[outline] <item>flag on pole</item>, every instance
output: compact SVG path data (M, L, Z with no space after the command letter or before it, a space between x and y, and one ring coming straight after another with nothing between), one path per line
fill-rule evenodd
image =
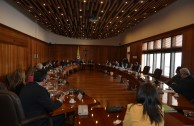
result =
M79 47L78 45L77 52L77 61L79 65L80 62L80 56Z

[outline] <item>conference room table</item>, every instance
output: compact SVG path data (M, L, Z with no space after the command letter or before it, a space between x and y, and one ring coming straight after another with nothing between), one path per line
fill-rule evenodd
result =
M112 113L106 111L106 106L105 108L101 107L92 107L90 108L89 109L89 114L86 116L81 116L77 114L75 114L75 121L74 126L111 126L113 125L122 126L122 121L123 121L126 110L126 107L122 107L121 111ZM184 110L184 109L188 110L192 110L194 109L194 105L183 97L182 95L175 96L176 92L175 94L172 90L169 90L167 85L163 84L158 88L162 88L163 89L159 89L160 94L160 98L163 104L166 104L178 110ZM166 111L164 115L165 125L166 126L186 126L184 125L194 126L194 120L187 117L180 113L176 111L170 112ZM120 121L120 123L118 124L114 124L115 121ZM131 101L135 101L135 96L133 100L131 97ZM135 91L131 91L134 92L135 94Z
M89 115L85 116L81 116L77 114L75 117L75 121L74 126L115 126L121 126L123 125L122 122L124 118L126 110L126 108L121 108L123 109L119 112L111 113L107 112L105 108L90 108L89 111ZM186 126L184 125L192 126L192 125L194 126L194 121L186 117L185 117L181 114L177 112L168 112L164 114L164 126ZM116 123L117 121L121 123L117 124Z
M114 76L121 75L122 78L127 78L130 86L135 87L133 86L138 85L142 84L146 82L150 82L156 85L157 88L160 95L160 97L162 104L165 104L174 108L174 109L183 111L185 110L194 111L194 105L183 96L180 94L178 94L172 90L169 86L159 80L156 84L154 81L156 80L150 76L145 75L141 74L136 74L136 73L132 71L128 72L127 70L123 69L114 68L107 66L101 65L103 66L97 66L102 69L104 69L102 71L114 72L113 74ZM117 113L110 113L106 112L106 109L102 108L94 108L89 111L90 112L88 116L82 116L76 115L75 120L75 126L88 126L97 125L102 126L109 125L113 125L113 121L117 120L118 119L122 121L124 119L124 115L127 108L123 108L121 112ZM165 119L165 126L171 126L194 125L194 121L189 118L178 112L167 112L164 117ZM130 97L131 101L128 102L132 104L135 100L135 96L134 99ZM130 87L131 92L136 93L136 92L133 87L131 91ZM122 125L122 123L118 125Z
M164 84L163 85L162 83L163 87L161 91L160 98L162 103L165 104L166 104L178 110L187 110L194 111L194 104L190 101L187 100L184 96L173 91L168 85Z
M82 70L86 70L87 69L91 71L94 70L95 66L95 64L93 63L81 63L80 66L81 71Z
M107 65L101 65L97 66L100 67L101 66L104 70L108 70L109 72L114 71L113 76L117 76L120 75L121 77L121 81L124 77L125 78L128 80L128 86L129 90L133 91L135 89L140 85L144 83L149 82L153 84L157 87L160 94L161 102L164 104L166 104L175 108L175 109L182 110L189 110L194 111L194 107L193 103L187 100L183 95L179 94L178 94L174 91L168 85L161 81L159 81L156 83L154 78L148 75L144 75L141 73L139 73L122 68L106 66Z
M74 98L76 102L77 103L69 103L70 99L71 96L69 95L66 96L62 106L56 110L52 113L53 116L61 114L64 114L68 112L75 112L75 119L74 126L91 126L95 125L102 126L112 126L114 121L119 120L121 121L121 123L116 125L122 125L122 121L124 118L125 113L127 108L123 107L121 111L122 112L111 113L107 112L105 107L95 107L101 103L90 97L85 94L81 100L78 99L77 94L74 94ZM156 85L160 94L160 98L162 103L170 106L178 110L194 110L194 105L189 101L185 99L182 95L178 94L178 95L165 84L166 83L160 82ZM194 121L181 114L177 112L166 112L164 116L165 122L165 126L177 126L190 125L194 125ZM77 114L78 109L78 105L88 105L89 109L89 114L86 116L81 116ZM142 78L144 82L145 81L150 81L151 79L149 78L150 80L146 80L147 77L142 75L135 76L131 74L129 74L132 78L142 82ZM70 85L60 85L59 83L58 88L60 90L68 90L74 88ZM132 100L130 101L128 102L131 103L135 101L135 97L130 99ZM135 94L137 92L133 90L131 92Z
M61 107L57 109L52 112L52 116L58 115L60 114L64 114L69 112L73 112L78 110L78 106L81 105L88 105L88 107L90 107L95 106L100 104L96 99L92 98L85 94L81 100L78 99L76 94L75 93L74 98L76 102L74 103L70 103L70 97L72 97L68 95L66 96L64 101Z
M71 84L66 84L58 83L58 82L57 78L53 78L49 80L45 86L45 88L47 88L49 93L56 96L51 97L52 100L57 100L57 97L64 92L69 92L69 94L65 96L65 98L63 102L62 106L55 110L50 114L53 116L63 114L70 112L78 111L77 110L79 105L88 105L90 107L95 106L100 104L97 100L89 96L82 91L73 87ZM73 98L75 101L75 103L70 103L70 100ZM56 93L58 92L59 94ZM55 95L56 94L58 95Z

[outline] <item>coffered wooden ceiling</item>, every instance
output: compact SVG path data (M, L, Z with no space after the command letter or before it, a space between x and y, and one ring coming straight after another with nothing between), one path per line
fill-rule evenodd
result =
M23 11L41 26L47 30L57 34L72 38L85 39L101 39L113 37L118 35L125 31L130 29L134 27L139 23L150 16L158 12L162 9L166 7L177 0L12 0L16 5L20 7Z

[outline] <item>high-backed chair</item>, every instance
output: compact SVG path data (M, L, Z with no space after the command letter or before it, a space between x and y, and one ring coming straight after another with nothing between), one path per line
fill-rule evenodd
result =
M162 73L162 70L157 68L156 68L152 77L153 77L157 80L161 80L160 79Z
M129 74L127 78L128 82L128 89L131 90L137 90L141 83L140 82L135 76Z
M151 66L144 66L144 68L142 72L145 76L146 75L149 73L150 67Z
M21 102L18 96L14 93L7 90L0 90L0 125L3 126L26 126L31 123L42 119L48 119L49 123L50 126L52 126L52 122L51 118L48 117L48 115L42 115L31 118L26 118L23 110Z

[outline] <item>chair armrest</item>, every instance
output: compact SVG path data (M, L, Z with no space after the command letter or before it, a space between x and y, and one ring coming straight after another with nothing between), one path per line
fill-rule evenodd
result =
M41 115L29 118L27 118L23 120L22 119L21 125L24 126L28 124L32 123L36 121L44 119L48 119L49 123L49 126L53 126L52 120L50 116L49 118L49 116L45 114L46 115Z

